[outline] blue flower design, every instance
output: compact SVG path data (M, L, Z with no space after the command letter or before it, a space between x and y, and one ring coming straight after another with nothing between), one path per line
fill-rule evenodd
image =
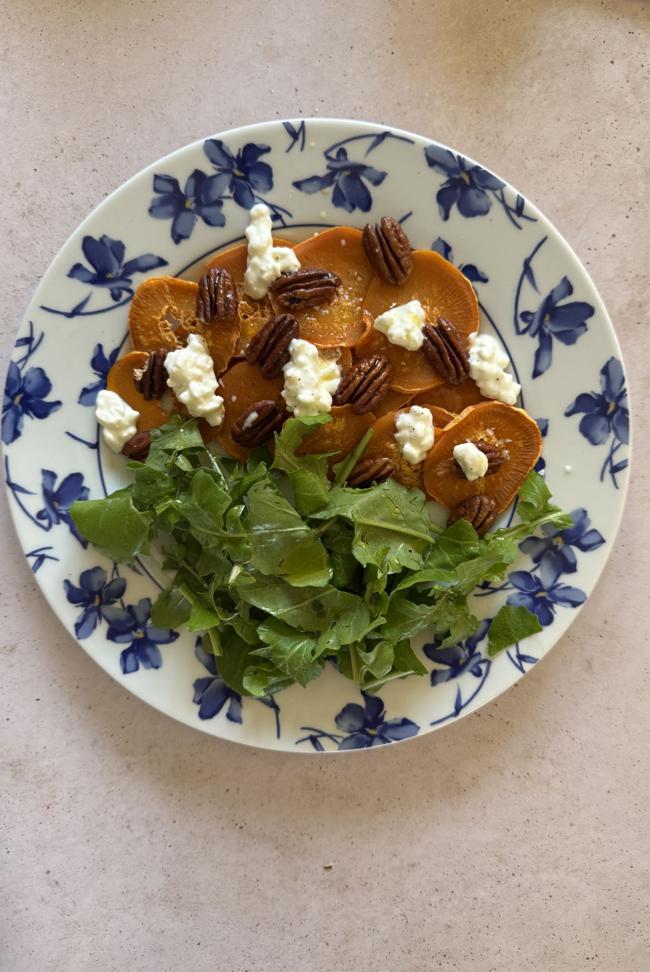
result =
M335 718L336 726L346 734L338 744L338 749L343 750L367 748L382 745L412 737L418 733L420 726L406 718L397 718L385 720L385 705L379 697L363 692L364 706L354 703L346 705Z
M70 508L75 501L88 499L89 491L84 484L82 473L72 473L66 476L57 487L57 474L50 470L43 469L41 486L44 506L36 515L38 521L42 522L44 530L49 530L60 523L66 524L75 538L80 542L83 547L87 547L87 542L78 531L70 513Z
M223 180L220 175L210 176L196 168L187 179L182 190L177 178L163 174L155 174L153 180L153 191L159 195L152 200L148 212L154 219L172 219L171 234L173 242L177 244L190 237L197 221L200 217L209 227L221 227L225 225L225 218L222 211Z
M520 544L520 549L532 558L534 564L542 566L548 576L577 572L576 549L582 552L589 552L601 546L605 541L601 533L591 527L591 522L586 509L580 508L572 511L571 515L573 522L572 526L563 530L555 530L549 523L542 527L543 537L529 537Z
M193 702L199 706L198 717L203 720L214 718L228 702L226 717L231 722L242 723L242 704L241 695L229 687L219 675L214 655L205 651L202 645L202 639L198 638L195 645L195 655L211 675L196 679L193 686L194 690Z
M107 633L107 638L115 643L128 645L120 655L122 674L130 674L139 670L140 665L146 669L159 669L163 663L159 645L174 643L178 637L178 632L170 629L161 629L150 624L151 602L150 598L142 598L136 605L130 605L112 614Z
M584 591L558 582L559 573L548 564L540 563L539 573L535 574L525 571L515 571L509 574L509 582L516 589L516 593L510 594L506 604L525 607L536 615L542 626L548 626L553 622L557 605L576 608L586 600Z
M579 424L580 433L594 446L602 445L610 439L609 449L600 473L600 480L603 481L605 474L609 474L616 488L618 488L617 475L628 467L628 459L615 460L617 454L623 446L629 443L630 436L628 403L624 372L620 361L612 356L600 371L600 392L581 393L565 411L566 416L579 414L583 416Z
M33 573L36 574L47 561L53 561L58 562L59 558L50 552L55 549L50 545L35 548L25 553L25 556L28 561L33 561L30 565Z
M32 367L24 371L13 360L9 365L4 392L1 430L2 440L5 445L10 444L22 435L24 416L43 420L61 407L61 401L46 401L52 389L52 385L44 370L39 367Z
M79 395L78 403L84 406L90 407L95 405L97 396L100 390L105 389L108 373L117 359L121 349L121 345L113 349L107 357L102 344L98 343L94 348L90 364L93 371L96 377L95 381L83 387Z
M489 281L488 276L480 270L473 264L459 264L458 268L471 283L475 283L479 282L484 283ZM435 252L439 253L443 258L452 263L453 263L453 253L451 245L441 237L437 237L432 244L431 249Z
M431 686L443 683L459 677L469 670L474 677L481 678L484 674L484 666L489 663L489 659L484 658L477 649L479 643L485 639L489 629L491 619L484 619L480 623L475 633L464 641L449 647L440 647L444 637L437 637L431 642L423 645L423 652L430 660L437 664L446 667L433 669L430 674Z
M383 182L387 173L364 163L350 161L346 147L340 145L332 156L325 153L327 161L325 174L313 176L293 182L293 186L299 190L308 194L313 194L327 188L333 187L332 204L350 213L358 209L363 212L368 212L372 206L372 196L365 183L370 183L374 188Z
M123 294L133 294L133 274L142 273L167 265L167 261L160 257L150 253L125 261L126 250L124 242L102 235L97 239L88 235L82 239L82 251L90 267L78 262L69 271L67 276L96 287L108 288L113 301L119 301Z
M98 566L81 572L78 587L66 579L64 583L67 600L72 604L83 608L75 622L75 635L80 639L88 637L102 620L108 621L109 625L123 614L123 608L114 606L123 598L127 582L119 576L114 576L109 580L106 572L102 567Z
M261 144L247 143L235 155L220 139L209 139L204 142L204 152L218 174L212 177L214 187L218 187L220 197L227 192L231 193L233 200L244 209L249 210L259 198L259 194L270 191L273 187L273 174L271 166L265 162L261 162L260 158L271 151L270 146Z
M477 165L471 165L461 156L456 155L448 150L436 145L430 145L425 148L425 156L428 166L445 175L446 180L438 191L436 197L442 219L448 220L452 207L456 205L461 216L472 218L486 214L491 210L492 200L490 194L503 189L505 184L493 174Z
M526 334L539 342L534 359L533 378L537 378L548 370L552 362L553 341L555 339L566 345L573 345L588 330L587 321L594 313L594 307L585 301L573 301L561 303L573 294L573 287L566 275L546 296L535 311L521 311L520 318L525 326L520 328L519 333Z
M580 433L593 445L602 445L612 435L622 443L629 443L629 414L624 375L621 362L612 356L600 371L600 392L581 393L566 410L564 415L568 416L583 414L579 424Z

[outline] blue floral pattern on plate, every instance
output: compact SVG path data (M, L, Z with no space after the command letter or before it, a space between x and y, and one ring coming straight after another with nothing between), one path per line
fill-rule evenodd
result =
M173 697L175 716L214 734L288 750L325 751L376 748L459 718L512 684L551 647L590 591L611 547L628 477L630 420L624 371L610 325L590 279L550 225L511 187L480 164L419 136L369 124L297 119L212 136L156 164L115 195L70 240L37 291L17 341L2 400L5 477L12 510L28 564L67 626L97 660L154 705ZM150 606L158 585L154 565L144 561L119 569L85 546L70 516L73 501L99 495L124 483L123 463L102 448L91 409L125 340L128 306L136 286L150 274L196 268L216 250L242 241L248 206L261 200L270 207L274 222L301 238L317 227L347 222L359 227L390 213L405 222L414 246L431 248L458 266L479 293L483 326L495 334L509 354L530 414L537 415L546 446L539 465L563 506L573 510L573 525L564 531L545 530L521 543L521 555L503 584L485 585L474 598L481 625L473 637L445 649L430 636L414 646L430 664L429 676L385 685L380 694L350 701L350 687L331 665L315 684L268 699L243 699L220 678L218 660L194 645L194 637L152 625ZM486 653L489 620L505 602L530 606L544 626L541 633L491 660ZM564 467L585 450L595 458L565 476Z

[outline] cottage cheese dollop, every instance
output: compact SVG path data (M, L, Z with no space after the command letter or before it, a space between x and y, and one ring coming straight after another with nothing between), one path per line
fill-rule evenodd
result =
M136 434L139 412L131 408L117 393L102 389L97 395L95 413L96 418L102 429L102 436L108 447L113 451L117 453L121 451L125 443Z
M396 418L395 423L396 431L394 437L399 445L401 453L404 459L411 464L416 465L423 461L434 443L434 432L432 414L427 408L419 406L412 406L408 411L399 413Z
M455 446L453 450L453 456L460 467L466 479L472 481L482 478L486 475L488 467L488 458L474 443L468 441Z
M272 222L269 208L261 203L252 207L249 214L250 221L245 233L248 245L247 256L247 265L244 277L244 291L247 295L256 299L260 299L267 295L269 286L284 272L300 269L300 263L293 250L287 247L274 247L272 239Z
M470 337L469 356L470 376L476 383L480 391L486 397L500 401L513 406L518 398L521 387L506 369L509 364L509 358L495 338L488 334L479 334L475 331Z
M316 346L305 340L297 338L292 340L289 346L290 360L284 367L284 388L282 395L289 410L297 417L301 417L331 412L332 397L338 386L341 376L340 367L334 358L321 356Z
M218 385L212 359L202 336L190 333L186 346L167 354L165 360L165 368L168 374L167 385L171 388L178 399L187 409L191 416L205 419L211 427L220 427L224 418L224 399L216 393Z
M390 343L412 351L418 350L424 342L423 327L426 321L425 312L419 300L415 299L405 304L394 307L386 311L374 320L374 327L388 338Z

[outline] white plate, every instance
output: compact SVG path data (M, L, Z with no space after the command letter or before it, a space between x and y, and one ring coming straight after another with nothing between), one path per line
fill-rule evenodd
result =
M365 122L307 119L261 124L229 131L181 149L135 176L98 207L67 241L38 286L19 333L5 388L2 427L9 501L21 544L45 597L81 646L113 677L146 702L187 724L223 738L291 752L338 751L385 744L420 734L463 716L510 687L559 640L595 584L610 553L624 504L629 467L629 416L620 351L610 320L591 279L562 237L534 207L505 182L467 158L426 138ZM432 675L388 684L377 698L363 696L331 667L306 689L295 686L270 700L241 699L220 680L213 661L201 656L191 635L153 631L147 624L149 600L156 595L155 565L142 573L114 565L76 538L67 509L77 497L102 495L126 481L122 461L100 447L92 406L110 365L125 341L128 304L134 289L147 276L161 273L196 276L201 263L217 250L241 242L253 200L264 200L273 210L280 235L297 239L337 223L357 226L388 213L402 219L414 247L434 247L460 267L476 287L484 328L498 335L522 384L524 406L543 426L546 476L557 502L574 513L574 528L526 543L505 584L475 600L480 616L491 617L508 598L535 610L545 628L537 635L491 661L485 654L485 629L455 649L424 648ZM119 636L109 623L117 611L122 619Z

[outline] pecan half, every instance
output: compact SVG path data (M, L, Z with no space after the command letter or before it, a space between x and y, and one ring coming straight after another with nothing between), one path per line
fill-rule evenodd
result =
M160 399L167 389L167 374L164 363L167 353L166 349L158 349L149 353L148 360L140 373L134 371L134 383L136 390L140 392L146 400Z
M363 414L372 410L385 396L388 392L392 373L392 364L380 354L363 359L349 369L341 379L333 399L335 405L352 404L352 411L356 414Z
M448 384L457 385L464 381L469 375L469 360L467 351L462 338L454 324L443 317L438 317L435 326L427 322L423 328L424 339L423 350L430 364Z
M486 475L492 475L501 467L508 457L508 453L498 446L479 438L475 443L477 448L486 455L488 462L488 467Z
M318 268L301 268L289 273L284 273L273 282L269 288L269 292L273 306L288 310L315 306L325 303L330 303L334 298L341 281L337 275L327 270Z
M493 499L485 495L474 495L458 503L449 514L447 522L448 527L460 519L466 519L481 537L493 524L497 515L495 511L496 504Z
M392 217L383 217L377 225L366 224L363 231L362 242L368 259L375 272L384 280L390 284L397 285L404 283L412 273L413 263L410 242L400 223Z
M255 336L247 349L246 358L250 364L257 364L260 368L264 377L269 379L276 377L281 374L283 366L290 360L289 347L292 340L298 336L298 323L292 315L286 314L281 314L270 319Z
M235 442L246 447L255 447L261 445L272 437L274 433L280 430L287 417L287 413L273 401L265 400L252 404L232 427L231 434Z
M201 318L207 323L213 323L218 321L231 322L236 318L238 306L238 298L236 288L232 277L229 271L221 268L211 268L199 280L196 305L197 316Z
M362 458L355 466L349 475L347 481L348 486L356 488L363 488L368 487L373 484L378 484L393 476L395 470L393 464L389 458L383 457L376 458Z
M139 431L125 443L122 449L122 454L129 459L133 460L144 461L148 455L151 439L150 431Z

